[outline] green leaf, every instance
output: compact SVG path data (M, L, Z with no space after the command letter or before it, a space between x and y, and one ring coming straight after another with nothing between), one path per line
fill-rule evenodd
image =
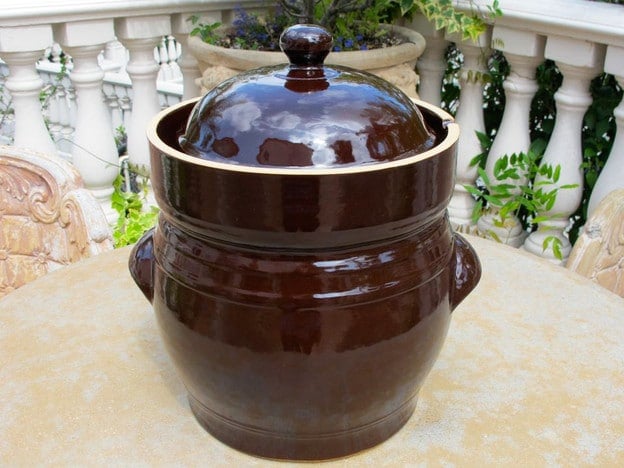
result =
M561 172L561 165L557 165L555 168L554 173L553 171L552 179L554 183L558 182Z
M503 243L502 242L499 236L494 232L490 230L489 232L488 230L488 235L492 237L496 242L501 243Z
M469 167L473 167L480 164L482 158L482 154L478 154L471 159L469 163Z
M483 180L483 182L486 186L487 187L491 186L490 180L484 168L478 167L477 169L477 173L479 177Z
M548 196L546 202L545 207L546 211L548 211L552 210L555 204L556 200L556 194L555 192L554 196Z
M401 16L404 16L407 12L411 10L414 5L414 1L412 0L401 0L400 2Z
M493 206L497 206L498 207L503 206L504 203L498 198L491 196L487 194L484 194L483 197L485 200Z
M542 246L544 252L547 250L549 246L552 248L553 254L558 260L563 260L563 254L561 249L562 245L561 241L558 237L554 236L547 236L544 240Z
M541 216L537 216L531 219L532 223L532 224L536 225L542 223L551 219L551 218L552 217L543 215Z
M474 186L466 184L462 186L466 189L466 191L469 193L477 197L481 197L483 195L483 191Z
M159 210L155 207L151 207L147 210L144 209L144 205L146 193L145 183L141 193L127 192L123 191L123 178L120 174L115 180L113 184L114 190L111 199L112 207L118 212L118 218L113 230L113 237L115 248L134 243L149 229L155 224Z

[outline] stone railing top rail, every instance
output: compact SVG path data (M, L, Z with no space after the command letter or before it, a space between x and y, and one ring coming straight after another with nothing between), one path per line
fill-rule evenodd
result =
M177 13L190 13L206 11L217 11L241 6L242 8L262 5L262 0L82 0L78 2L74 0L20 0L19 2L10 0L0 0L0 26L5 27L41 24L49 24L115 17L123 17L170 14Z
M498 0L504 15L496 19L496 23L547 35L558 35L569 36L572 29L576 32L573 36L596 42L624 47L624 6L587 0ZM235 6L250 7L263 5L261 0L85 0L78 2L70 0L22 0L18 2L3 0L0 3L5 3L0 10L0 26L5 27L56 23L125 16L123 17L225 10ZM484 12L492 0L454 0L461 9L468 10L480 9Z
M512 26L516 29L531 31L545 36L552 35L569 36L599 43L624 47L624 6L616 4L587 0L498 0L503 14L495 20L497 25L506 26ZM455 0L456 5L461 9L468 11L477 8L481 11L486 12L491 0Z

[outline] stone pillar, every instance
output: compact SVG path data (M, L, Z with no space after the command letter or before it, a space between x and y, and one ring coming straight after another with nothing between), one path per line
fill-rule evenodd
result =
M4 86L11 92L15 120L14 133L14 145L28 148L50 154L57 154L57 149L46 127L39 98L43 83L36 69L36 62L42 57L44 50L53 44L52 26L48 25L34 25L22 27L0 27L0 56L6 63L9 69L9 75Z
M127 130L128 140L128 154L130 162L139 167L149 168L149 148L146 136L146 130L149 123L160 110L156 83L159 69L158 64L154 58L154 48L161 43L162 37L171 33L170 18L166 15L119 18L115 19L115 31L118 38L129 51L129 59L126 70L132 82L133 95L132 104L132 112Z
M555 61L563 76L562 85L555 95L557 111L554 129L541 163L555 167L560 166L561 172L557 186L576 184L576 188L559 191L554 204L551 208L540 211L537 215L552 218L538 224L538 228L525 241L524 248L528 251L558 264L564 264L571 250L571 245L564 232L569 223L569 216L573 214L581 203L583 186L581 131L584 114L592 101L589 89L591 80L602 70L605 52L605 45L559 36L548 36L546 45L545 56ZM563 260L557 259L553 250L552 242L544 249L544 243L549 237L558 239ZM543 176L538 175L535 180L536 185L545 180Z
M614 110L614 114L616 122L616 133L612 148L606 163L601 172L592 191L589 202L587 218L589 218L603 198L604 198L613 190L624 188L624 98ZM604 71L615 76L620 86L624 88L624 47L613 46L611 44L607 49L605 61Z
M443 30L436 30L434 26L422 15L419 14L414 16L413 20L404 26L416 30L426 38L426 47L423 53L419 58L416 66L420 78L419 81L418 94L421 100L440 106L441 102L441 92L442 82L446 67L446 63L444 53L450 42L445 38Z
M477 167L470 164L474 157L483 152L480 143L476 135L476 131L484 133L485 129L483 110L483 96L484 84L483 75L487 73L486 61L489 54L489 47L491 35L491 29L480 36L477 43L469 41L459 41L459 37L450 35L449 39L457 39L457 45L464 57L464 63L460 72L461 93L459 106L456 113L456 122L460 125L461 131L458 143L456 180L454 192L448 208L450 219L455 229L461 232L476 232L476 227L472 220L472 215L475 203L470 193L465 189L465 185L474 185L477 175Z
M527 184L526 174L518 180L508 180L496 181L494 174L494 166L501 157L528 151L530 144L530 112L531 102L538 88L535 76L537 67L544 59L545 38L534 33L504 27L494 26L492 45L504 53L510 67L510 72L503 85L506 99L504 111L500 126L488 154L485 170L491 182L517 185L515 193L519 194L522 186ZM491 207L477 222L480 234L490 238L494 237L502 242L520 248L526 237L526 233L517 217L513 214L508 215L502 224L497 207Z
M182 99L186 100L200 95L200 89L196 82L201 76L197 61L189 52L187 45L187 41L189 34L193 27L190 23L188 14L176 14L171 17L172 31L173 35L182 47L182 52L177 61L183 76L183 94Z
M98 64L98 56L104 48L106 43L114 38L113 19L96 20L55 25L55 38L73 59L73 68L70 75L76 94L76 111L75 128L71 150L73 163L82 176L86 187L91 191L102 207L110 224L114 223L118 214L112 209L111 198L113 191L113 182L119 172L119 164L110 115L105 103L102 88L104 73Z

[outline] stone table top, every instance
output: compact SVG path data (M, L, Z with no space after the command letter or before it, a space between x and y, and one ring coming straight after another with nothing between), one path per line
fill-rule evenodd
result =
M459 466L624 466L624 300L582 277L523 252L490 241L469 237L481 260L484 274L476 290L455 310L444 348L422 389L414 415L400 431L379 446L347 458L321 463L326 466L357 467L454 465ZM127 272L128 247L94 257L54 272L0 299L0 466L136 465L159 466L289 466L294 464L251 457L221 444L199 426L189 408L184 391L160 342L151 307Z

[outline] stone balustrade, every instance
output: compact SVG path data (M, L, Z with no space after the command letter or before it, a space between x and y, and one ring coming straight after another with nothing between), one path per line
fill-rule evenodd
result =
M570 216L577 211L583 192L581 130L584 114L591 101L589 82L601 72L612 74L624 85L624 6L581 0L499 0L503 15L496 18L476 44L435 29L420 16L406 24L424 34L428 45L417 66L420 76L420 98L439 105L446 64L444 55L449 43L454 42L464 58L458 78L461 93L455 116L463 131L459 144L456 189L448 209L457 230L489 233L541 256L554 259L552 248L543 249L544 236L558 237L565 258L571 247L565 233ZM214 21L231 19L233 8L263 5L261 1L153 0L110 0L105 3L88 0L82 2L23 0L0 9L0 112L0 131L11 136L12 144L50 153L61 153L71 159L82 175L88 188L97 196L112 222L114 215L110 209L111 184L120 169L115 139L119 128L126 129L128 160L137 165L149 164L145 126L161 108L199 94L195 81L199 74L194 58L186 53L185 45L191 26L188 18L194 13ZM549 164L561 166L560 184L575 184L575 188L560 191L554 206L540 214L546 218L530 236L513 217L502 229L496 222L497 210L492 210L475 224L471 218L475 200L465 188L477 182L477 168L470 161L482 151L475 132L484 132L483 104L484 81L479 78L487 71L485 59L493 49L503 53L511 69L504 83L506 105L484 168L492 176L494 163L503 155L527 151L531 142L529 124L531 103L537 90L535 70L546 59L553 60L563 76L563 83L555 97L557 111L555 126L543 158ZM590 210L612 189L624 186L624 103L614 110L617 129L612 151L593 191L589 205ZM72 58L68 76L59 79L58 46ZM456 5L467 11L486 8L487 0L456 0ZM41 60L45 52L54 57L51 62ZM519 185L533 182L521 179L514 182Z
M565 262L571 248L566 232L572 215L579 209L584 188L582 134L584 115L592 101L589 82L603 72L615 76L620 86L624 85L624 6L584 0L499 0L503 15L496 18L478 44L459 40L455 37L444 37L430 27L421 30L429 43L435 44L435 52L429 49L423 57L421 80L439 79L439 73L445 65L441 58L444 39L456 41L465 58L460 76L461 93L456 118L462 129L462 139L459 144L456 189L449 208L450 218L457 229L466 232L479 232L559 263ZM541 210L537 215L541 220L530 236L512 213L501 225L498 210L494 206L475 223L471 215L475 201L465 189L466 185L476 185L477 171L469 162L481 151L474 131L483 132L483 82L468 79L484 71L489 48L501 51L510 67L510 72L504 83L506 101L501 122L487 156L486 173L493 181L496 161L503 156L528 151L531 143L529 124L531 103L537 91L536 68L546 60L553 60L563 77L563 82L555 95L556 115L554 128L541 162L561 169L558 186L574 186L559 191L554 205ZM620 102L614 113L617 125L616 136L605 166L592 191L589 206L589 215L603 197L612 190L624 187L624 136L623 131L624 103ZM456 4L466 12L486 12L488 1L457 0ZM539 184L545 177L539 174L533 182L520 175L518 180L501 182L516 184L518 192L527 183ZM430 91L432 84L421 85L423 98L439 103L439 94ZM552 238L556 238L563 260L554 254ZM413 27L422 27L421 22L416 21Z
M178 101L199 94L194 81L199 75L195 61L185 54L184 44L191 27L188 18L193 14L208 15L216 20L221 18L241 3L198 0L111 0L105 3L87 0L83 2L24 0L3 6L0 12L0 58L4 65L0 74L3 119L0 123L4 136L10 131L9 139L13 145L68 156L81 174L86 185L100 201L109 219L113 222L115 215L111 208L112 183L119 172L119 157L115 140L116 130L123 127L127 134L127 149L130 161L138 165L147 165L149 160L145 130L149 121L160 109ZM71 59L68 77L58 77L59 65L42 59L57 44ZM242 2L244 6L255 2Z

